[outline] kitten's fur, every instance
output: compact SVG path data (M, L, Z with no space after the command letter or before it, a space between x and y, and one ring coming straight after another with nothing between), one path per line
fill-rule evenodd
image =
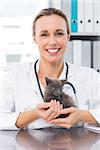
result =
M52 79L46 77L45 79L46 81L46 86L44 96L44 101L46 102L50 102L52 100L57 99L55 100L60 101L61 104L63 104L63 108L67 108L72 106L75 107L75 104L71 97L63 92L63 85L67 83L67 80ZM59 116L62 117L64 117L64 115Z

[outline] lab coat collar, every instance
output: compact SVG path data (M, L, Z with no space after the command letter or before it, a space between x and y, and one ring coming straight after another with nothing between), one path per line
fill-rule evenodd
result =
M70 63L64 62L64 65L63 70L59 78L60 79L66 79L67 68L66 63L68 64L68 72L67 79L69 80L72 76L72 69L69 64Z
M30 62L29 71L29 76L31 87L31 89L39 93L39 90L36 77L34 69L34 65L35 63L33 61L31 64Z

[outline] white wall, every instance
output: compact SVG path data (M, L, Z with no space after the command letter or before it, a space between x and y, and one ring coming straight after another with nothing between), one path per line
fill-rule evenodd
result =
M42 0L44 1L38 0L0 0L0 16L14 17L17 16L34 16L37 12L43 8L48 7L49 3L49 0Z
M23 60L21 60L21 62L25 61L30 60L33 58L35 58L39 57L38 50L36 46L33 41L32 36L32 22L34 18L34 17L41 9L49 7L49 0L42 0L44 1L38 0L0 0L0 55L2 55L3 60L4 60L4 57L7 60L11 60L10 54L13 58L12 59L13 62L15 57L16 57L15 61L18 60L18 54L20 59L20 55L21 55ZM6 55L6 57L4 56L3 58L3 55ZM3 63L4 61L0 61ZM9 57L10 59L8 59Z

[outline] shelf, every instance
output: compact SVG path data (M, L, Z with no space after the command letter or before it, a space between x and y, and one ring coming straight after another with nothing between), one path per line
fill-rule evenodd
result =
M79 32L75 33L77 32L72 32L71 35L75 35L86 36L93 36L91 37L96 36L100 36L100 33L96 32Z
M77 33L72 33L70 39L71 40L84 40L95 41L99 41L100 39L100 35L92 34L83 34L79 33L81 34Z

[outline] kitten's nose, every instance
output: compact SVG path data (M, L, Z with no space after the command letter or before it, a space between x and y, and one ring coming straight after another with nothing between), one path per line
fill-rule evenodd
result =
M60 91L57 91L57 95L61 94L60 93Z

